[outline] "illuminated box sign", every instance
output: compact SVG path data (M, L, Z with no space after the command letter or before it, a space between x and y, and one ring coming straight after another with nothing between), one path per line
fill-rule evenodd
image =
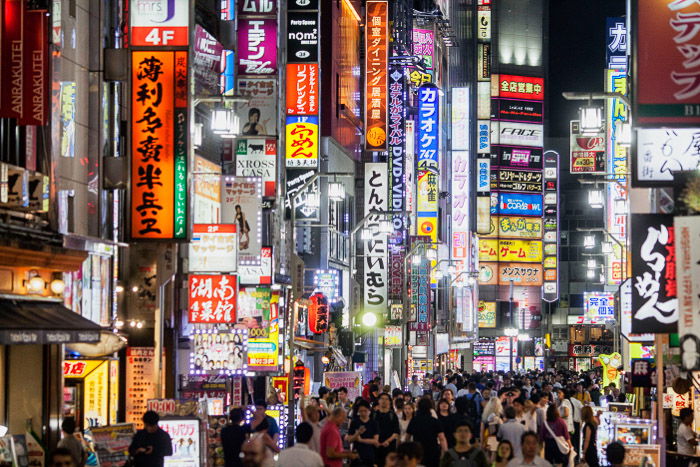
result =
M542 262L542 242L537 240L517 240L497 239L481 238L479 241L479 261L493 262L498 261L523 262Z
M478 143L477 154L489 154L491 150L491 122L488 120L478 120Z
M661 127L681 123L685 125L700 123L700 81L697 77L700 70L700 65L695 54L689 55L690 51L695 50L697 29L695 19L700 13L700 4L694 1L663 0L665 1L634 1L632 17L636 19L635 27L632 28L634 48L633 48L635 68L633 89L635 101L634 118L635 126Z
M502 192L500 193L492 193L492 197L497 197L497 202L495 206L492 203L491 211L491 215L542 216L543 210L543 195L515 193L508 193Z
M388 235L380 231L379 223L382 219L378 216L370 216L366 223L366 228L372 231L372 237L364 243L364 310L374 311L378 316L384 316L388 308L387 300L388 286ZM388 207L388 176L386 163L366 163L365 168L365 188L366 212L375 211L386 211Z
M493 216L491 219L491 226L490 233L483 237L489 237L535 239L541 239L543 234L543 220L540 218L516 216Z
M129 16L131 25L130 46L168 47L173 46L187 46L189 37L189 18L190 4L189 0L131 0L129 6Z
M251 18L246 17L238 19L238 74L243 75L272 75L277 73L277 22L275 18Z
M314 168L318 166L319 122L318 116L286 116L286 168Z
M496 328L496 302L479 301L478 306L478 328Z
M486 338L482 338L473 343L473 354L476 356L491 356L495 355L495 340Z
M490 159L482 158L477 158L477 192L482 193L486 193L490 192Z
M603 323L609 320L615 320L615 298L613 294L600 292L584 292L584 324L588 324Z
M247 355L248 337L246 329L235 329L225 332L213 333L197 333L192 336L190 359L190 375L222 375L245 374L247 367ZM196 421L197 427L200 422Z
M319 113L319 66L315 63L309 64L287 64L287 71L286 98L286 113L289 115L314 115Z
M542 169L543 165L542 149L538 148L517 147L494 145L491 152L492 166L523 169Z
M384 0L380 1L370 0L366 3L365 77L365 146L368 151L387 151L387 105L389 22L388 13L388 2Z
M237 104L237 111L241 118L241 135L250 137L273 136L277 136L277 108L278 104L276 79L266 78L246 78L237 78L237 90L240 95L247 98L247 102L242 102Z
M491 10L490 6L478 6L477 23L478 27L477 32L477 38L480 40L491 40Z
M497 171L498 188L502 190L524 192L530 192L541 193L543 189L543 181L542 172L532 171L507 170L502 169Z
M238 265L238 256L237 251L238 243L235 224L194 224L192 238L189 245L188 268L189 272L236 272Z
M132 239L185 239L187 235L187 110L187 52L157 51L148 52L134 51L132 55L132 96L131 109L132 113L131 234Z
M606 61L608 69L625 70L628 68L627 62L628 40L628 36L626 26L626 19L623 17L606 17L606 29L607 35L606 46Z
M236 323L236 302L238 291L237 276L228 275L189 275L189 323Z
M272 247L262 247L261 252L261 261L260 265L239 265L238 270L238 276L240 284L245 285L272 285L272 266L273 262L272 253Z
M517 122L491 121L491 143L497 145L528 146L541 147L544 145L544 128L542 124L522 123Z
M287 63L318 62L319 54L319 16L317 12L295 11L289 11L287 14Z
M544 101L544 78L529 77L510 75L491 75L491 93L492 97L497 97Z
M422 257L420 266L411 264L410 286L411 306L409 320L418 324L423 324L426 329L429 327L430 307L430 262Z
M287 10L319 10L319 0L287 0Z
M34 125L41 126L47 124L49 107L48 69L48 51L47 28L48 16L44 10L25 11L23 21L23 33L22 44L23 48L22 61L22 71L23 77L20 81L23 87L22 93L19 97L22 102L19 125ZM11 83L3 83L11 92L17 80L12 78ZM14 101L18 96L12 96ZM17 55L13 53L11 57Z
M571 173L606 173L606 137L605 132L600 132L593 135L580 135L580 125L578 121L571 121L570 126L570 169Z
M539 101L531 101L508 99L491 99L492 107L491 119L498 120L519 122L532 123L542 123L544 118L543 111L543 102Z
M544 155L544 176L545 180L544 195L544 209L545 213L544 226L544 258L543 265L544 269L543 300L550 303L555 301L559 298L558 273L558 257L559 235L558 225L559 197L557 181L559 169L559 154L554 151L547 151Z
M277 156L277 141L274 139L238 139L236 143L236 163L235 175L243 177L260 177L262 180L264 197L275 197L276 191L277 172L276 168Z
M243 177L225 176L221 185L221 223L236 224L238 236L238 265L261 265L262 235L262 183L259 177Z
M277 0L242 0L237 2L238 16L253 15L276 15L277 11Z
M541 286L543 282L543 269L541 264L506 263L484 262L479 265L479 274L478 283L481 285L510 285L511 281L516 285L525 286Z
M423 85L418 92L418 137L417 141L418 151L418 156L417 165L419 169L433 169L437 170L439 158L439 89L433 85Z
M388 137L389 151L390 209L394 211L406 211L405 187L406 183L406 145L405 116L406 82L402 67L395 66L391 68L389 87L389 132ZM393 244L403 244L406 228L406 217L402 215L392 216L393 232L389 240Z
M414 28L412 31L412 41L413 55L421 58L423 66L429 72L425 74L427 76L426 80L422 79L418 83L414 82L417 87L427 82L432 82L434 75L434 31L424 29ZM417 70L413 70L410 74L416 73L419 75L424 75L423 73Z
M479 43L478 46L478 75L477 77L478 81L485 81L490 82L491 76L491 64L490 66L491 58L491 45L487 43Z

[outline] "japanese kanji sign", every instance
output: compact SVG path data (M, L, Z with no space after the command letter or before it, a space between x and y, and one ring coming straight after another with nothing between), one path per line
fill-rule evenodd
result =
M523 262L542 262L542 242L538 240L527 240L487 239L483 238L479 240L479 261L500 261Z
M389 85L389 143L390 156L389 160L390 186L390 210L399 211L405 210L405 180L406 176L405 153L406 142L405 121L406 83L402 67L395 66L391 69ZM403 243L405 233L407 229L406 224L406 216L399 215L392 217L393 232L389 240L391 244L399 244Z
M236 176L247 177L261 177L263 185L263 197L274 198L276 194L277 178L277 139L238 139L236 142Z
M496 74L491 76L491 93L492 97L498 97L533 100L544 100L544 78Z
M584 324L599 324L604 323L609 320L615 320L615 299L613 294L601 292L584 292Z
M277 11L277 6L278 0L242 0L237 2L238 16L251 15L275 15Z
M427 82L432 82L434 74L434 31L430 30L414 28L412 32L413 55L420 57L427 73L423 73L417 69L411 69L411 81L418 87ZM415 73L417 77L413 77ZM422 78L425 74L426 78Z
M251 18L246 17L238 19L238 73L242 75L272 75L277 73L277 20L273 18Z
M606 61L608 69L623 70L627 69L627 53L628 47L627 39L626 18L622 17L606 17Z
M187 235L187 52L132 52L132 132L131 209L131 239L185 239Z
M289 115L316 115L319 111L319 68L317 63L310 63L308 64L287 64L287 71L286 98L286 113Z
M418 96L419 109L418 110L418 138L416 142L418 159L417 160L417 165L419 169L433 169L437 170L439 161L439 91L437 87L433 85L424 85L419 89Z
M700 336L700 283L698 279L700 275L700 251L698 247L700 240L700 216L674 217L674 226L675 240L679 246L677 257L676 269L678 289L678 305L680 312L680 317L678 323L678 331L682 341L685 335ZM682 360L685 353L696 355L700 350L696 345L694 349L690 345L698 343L694 341L681 346ZM696 370L700 369L689 365L688 370Z
M664 129L638 129L635 148L636 155L633 152L633 181L635 186L673 186L673 171L692 171L700 168L700 128L666 128Z
M674 236L673 216L660 214L631 214L631 244L630 253L632 261L632 333L676 333L679 314L677 294L675 241Z
M491 233L487 235L482 235L485 237L520 238L541 239L543 234L543 222L541 218L517 216L495 216L491 218Z
M496 311L496 301L486 301L480 300L478 303L478 328L495 328L497 324Z
M700 25L700 3L694 0L637 0L632 3L633 17L636 21L632 30L634 44L633 51L635 56L634 79L634 91L635 107L634 114L635 126L659 127L682 123L687 125L700 122L700 63L697 50L697 35Z
M237 271L237 251L238 243L235 224L194 224L192 238L189 246L188 267L189 272L215 272L224 273Z
M236 319L236 305L238 290L237 279L236 275L189 275L189 323L234 323Z
M286 168L314 168L318 166L319 138L319 120L318 116L286 116Z
M364 227L372 232L371 238L364 243L364 305L365 311L372 311L382 317L387 310L388 250L387 234L380 231L379 226L381 222L387 220L387 217L371 216ZM387 211L388 205L388 184L387 163L365 163L365 199L366 213L373 211Z
M365 65L365 119L366 149L370 151L387 151L387 106L389 22L387 0L369 0L366 4L365 48L366 52Z

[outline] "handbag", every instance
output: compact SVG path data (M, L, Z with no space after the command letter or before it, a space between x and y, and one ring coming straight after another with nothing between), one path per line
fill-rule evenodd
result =
M567 441L564 436L559 436L555 435L553 431L550 427L546 420L545 420L544 424L547 429L552 437L554 439L561 454L566 455L570 453L570 447Z

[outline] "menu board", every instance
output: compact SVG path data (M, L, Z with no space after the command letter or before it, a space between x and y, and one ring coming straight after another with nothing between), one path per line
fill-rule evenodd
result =
M134 425L130 423L120 424L91 428L91 432L100 467L121 467L126 463L128 456L128 449L134 433Z
M165 466L172 467L200 467L200 420L195 418L187 419L160 419L159 426L170 435L172 443L173 455L165 458Z
M148 400L156 398L156 392L155 349L152 347L127 347L126 379L126 422L135 424L140 427L142 417L146 410Z

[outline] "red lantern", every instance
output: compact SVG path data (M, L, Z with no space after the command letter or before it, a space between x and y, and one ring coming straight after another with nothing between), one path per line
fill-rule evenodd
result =
M293 382L294 398L298 399L301 394L308 395L310 388L310 370L304 366L303 362L297 361L295 364L293 371Z
M327 298L321 293L316 292L310 298L311 303L308 308L309 323L309 327L312 333L317 334L322 334L328 331L329 323L329 310Z

